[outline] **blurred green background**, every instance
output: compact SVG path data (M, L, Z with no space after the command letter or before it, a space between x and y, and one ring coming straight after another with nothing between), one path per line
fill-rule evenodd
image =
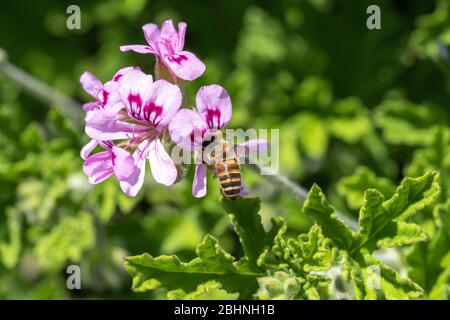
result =
M215 83L223 85L233 98L233 117L229 128L280 128L280 172L308 189L314 181L324 189L333 205L356 220L364 189L375 186L388 196L404 175L417 176L431 169L441 170L442 202L448 200L450 177L450 56L450 2L446 0L427 1L303 0L260 1L238 0L214 1L174 1L128 0L106 1L20 1L4 2L0 14L0 46L7 51L10 62L82 103L91 100L79 84L79 76L87 69L105 82L122 66L137 65L148 73L153 72L154 58L150 55L119 52L119 45L145 43L141 26L149 22L160 23L167 18L187 22L186 48L205 61L208 70L201 78L186 85L187 106L193 105L196 91L201 85ZM133 299L164 298L162 290L141 294L131 292L131 279L123 267L123 256L148 252L153 255L178 254L184 259L192 259L196 246L207 232L218 238L226 250L239 257L243 255L227 218L218 204L219 184L210 178L207 197L198 200L191 196L192 170L182 182L170 188L155 184L149 175L138 198L128 198L122 194L114 177L96 186L89 185L81 170L80 148L88 140L82 129L61 113L58 105L48 106L31 97L0 72L0 299L128 298ZM281 215L287 219L292 233L305 232L313 222L300 214L301 205L291 195L244 167L244 179L252 194L261 197L263 222L267 223L272 215ZM424 270L410 261L413 278L428 291L442 270ZM71 264L81 265L83 290L66 289L66 267ZM368 30L366 9L372 3L381 7L381 30ZM81 30L68 30L66 8L75 3L81 8ZM432 239L436 223L428 211L420 220Z

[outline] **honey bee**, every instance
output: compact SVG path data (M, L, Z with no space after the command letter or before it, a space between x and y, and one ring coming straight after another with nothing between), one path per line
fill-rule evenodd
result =
M222 131L216 131L205 136L202 144L202 148L204 157L204 161L210 168L215 178L219 179L221 189L223 193L228 199L235 200L245 188L242 181L240 165L238 158L239 153L238 146L227 141L223 136Z

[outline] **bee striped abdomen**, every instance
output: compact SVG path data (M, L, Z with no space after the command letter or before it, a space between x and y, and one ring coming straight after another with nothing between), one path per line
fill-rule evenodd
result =
M239 162L235 159L225 160L223 163L216 164L215 167L216 174L219 181L224 194L231 199L235 199L240 194L241 188L241 176Z

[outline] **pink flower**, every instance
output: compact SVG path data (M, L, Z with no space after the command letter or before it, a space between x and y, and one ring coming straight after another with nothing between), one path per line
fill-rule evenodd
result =
M86 113L98 109L104 110L105 114L108 114L112 116L116 115L119 110L124 107L120 98L118 90L119 82L123 75L132 70L140 69L137 67L127 67L119 70L114 76L111 81L107 82L103 85L94 75L89 72L84 72L80 78L80 82L86 92L90 94L95 100L94 102L90 102L83 105L83 108Z
M130 196L135 196L142 186L145 173L145 163L148 158L153 176L157 182L168 186L175 182L177 175L175 164L166 151L160 140L161 134L180 107L182 99L181 91L177 86L164 80L153 81L152 75L147 75L139 70L134 69L127 72L117 82L116 90L111 93L114 97L118 96L120 99L114 112L106 112L100 107L87 114L85 131L90 138L97 141L103 141L122 140L121 144L128 150L134 150L132 157L134 166L127 175L123 175L119 178L122 190ZM85 147L87 151L95 142L92 142ZM82 155L87 153L85 149Z
M177 77L184 80L194 80L204 73L206 66L193 53L183 50L187 24L181 21L178 25L178 32L175 28L172 20L167 20L163 22L161 29L156 24L150 23L143 26L144 36L149 45L127 45L119 47L121 51L127 51L131 50L143 54L153 54Z
M88 144L83 147L81 155L85 162L83 166L83 171L88 177L90 184L96 184L102 182L114 173L119 181L126 181L133 172L134 168L134 159L127 151L115 145L110 141L101 141L91 140ZM99 152L93 155L89 155L98 144L106 151Z
M169 131L172 139L178 146L187 151L202 151L202 146L204 141L208 141L215 131L222 129L231 119L232 115L232 106L230 97L225 89L218 85L201 86L196 97L196 110L183 109L178 112L169 124ZM194 197L202 197L206 195L206 178L207 164L203 162L196 164L192 190ZM239 158L267 150L267 140L250 140L236 146L236 156ZM247 194L244 184L242 184L241 196Z

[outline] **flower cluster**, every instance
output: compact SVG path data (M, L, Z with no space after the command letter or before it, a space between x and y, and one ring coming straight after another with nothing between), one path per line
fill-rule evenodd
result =
M231 120L232 106L230 97L224 88L218 85L211 85L200 88L197 94L195 111L187 108L181 108L183 97L180 87L181 80L194 80L203 74L206 67L193 53L183 50L185 37L186 26L185 22L179 22L177 31L170 19L163 23L161 28L151 23L143 26L144 35L149 45L129 45L119 48L123 51L131 50L139 53L152 54L156 57L157 67L169 76L154 81L152 76L144 73L137 67L128 67L120 70L104 85L92 73L86 72L81 76L80 81L85 91L93 97L95 101L84 104L86 126L84 131L92 139L81 149L81 157L85 160L83 170L92 185L103 181L114 174L119 181L122 191L130 196L135 196L143 186L147 159L150 165L151 172L156 182L169 186L176 182L178 175L177 166L167 151L166 146L171 140L180 148L188 152L200 151L206 135L221 129ZM196 166L193 190L194 196L198 197L206 195L206 163L200 162ZM265 141L257 141L255 145L265 148ZM253 143L249 141L239 147L247 148ZM99 148L104 150L93 154Z

